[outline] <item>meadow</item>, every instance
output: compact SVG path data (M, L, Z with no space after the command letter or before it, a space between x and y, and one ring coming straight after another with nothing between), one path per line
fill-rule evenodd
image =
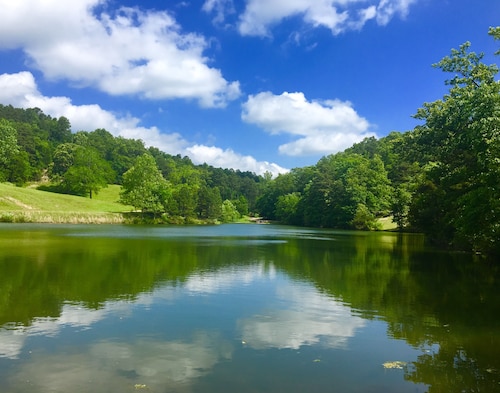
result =
M88 224L93 223L124 223L124 218L123 214L132 211L132 207L118 203L120 186L116 185L111 185L103 189L91 199L79 196L60 194L39 190L34 187L17 187L9 183L0 183L0 222L7 222L56 223Z

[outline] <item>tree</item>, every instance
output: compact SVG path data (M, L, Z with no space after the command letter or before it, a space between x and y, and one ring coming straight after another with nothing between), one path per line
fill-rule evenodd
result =
M69 143L72 139L71 126L69 120L65 117L60 117L57 121L49 130L49 141L56 145L62 143Z
M146 153L146 149L142 140L128 139L121 137L117 137L115 140L115 145L113 149L109 154L109 160L113 168L117 175L117 181L119 185L122 181L123 174L133 166L136 158Z
M75 151L74 156L74 162L66 172L62 176L62 189L69 193L79 195L89 195L91 200L94 192L97 194L100 189L107 187L108 183L112 181L114 177L114 173L109 163L102 159L96 149L79 146Z
M227 200L224 200L222 204L222 208L221 221L224 222L233 222L239 219L240 215L236 208L231 201L226 199Z
M300 220L298 216L298 208L300 200L300 194L296 192L280 196L279 195L276 205L276 217L281 223L296 225L300 224Z
M133 167L124 173L122 188L120 194L120 202L126 204L130 205L137 209L139 209L144 213L152 213L155 215L165 211L165 206L168 201L170 193L170 188L169 184L163 177L156 165L154 158L149 154L145 153L137 158Z
M299 191L295 187L294 180L294 172L283 174L281 174L273 180L266 180L265 187L263 194L257 199L256 206L261 216L271 220L276 219L276 204L280 196Z
M378 229L376 218L374 214L370 212L366 205L359 203L357 206L353 219L350 223L353 228L359 230L373 230Z
M198 195L198 201L196 210L199 218L204 219L217 219L221 216L222 212L222 200L218 187L212 188L205 186L200 188Z
M63 143L58 145L53 154L53 159L49 174L52 180L57 180L61 178L70 168L74 164L76 151L82 147L78 145L73 143Z
M424 104L418 111L415 117L426 122L415 130L416 138L431 150L433 160L427 167L410 209L410 220L412 225L424 232L435 241L456 247L491 253L500 253L500 167L498 163L500 155L500 82L494 80L499 68L495 65L486 65L482 62L483 54L477 54L469 51L470 43L466 42L434 66L455 75L445 83L450 86L449 93L444 96L442 100ZM496 27L489 32L497 38L500 31Z
M490 27L488 33L490 35L496 40L500 40L500 26L496 27ZM495 55L500 55L500 49L495 52Z
M17 132L10 122L4 119L0 119L0 164L6 164L12 156L16 154L20 150L17 142Z
M234 205L241 216L248 215L249 211L248 205L249 205L247 200L245 196L241 194L238 198L232 201L233 205Z
M196 217L196 210L198 199L198 187L187 184L180 184L172 187L172 198L174 202L173 208L171 211L172 214L180 216L187 218Z
M393 196L391 206L391 212L393 217L393 221L397 226L399 230L403 229L407 226L408 222L409 205L411 200L411 194L404 185L400 185L394 188Z
M376 155L371 159L356 153L347 153L343 152L323 158L318 162L316 172L310 183L306 188L299 206L303 211L304 225L324 227L345 228L353 228L353 220L360 204L366 207L371 215L375 217L385 215L390 209L390 184L382 160Z
M19 186L23 185L30 179L32 171L29 161L29 155L24 151L19 151L13 155L9 161L6 166L7 176L7 180L14 183Z

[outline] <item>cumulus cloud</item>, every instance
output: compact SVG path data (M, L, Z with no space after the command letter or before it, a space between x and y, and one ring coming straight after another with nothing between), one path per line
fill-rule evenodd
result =
M285 133L299 138L291 142L281 145L279 149L281 153L292 156L299 156L323 154L328 154L343 150L366 137L375 135L369 131L370 125L368 121L357 114L350 103L338 100L316 101L308 101L302 92L291 93L285 92L280 95L275 95L270 92L263 92L256 95L251 95L243 105L242 120L254 124L273 134Z
M347 30L360 29L368 21L374 18L379 25L386 25L396 14L405 17L408 13L409 7L418 0L371 0L367 1L353 0L247 0L244 12L240 15L238 27L240 34L254 36L271 36L270 28L287 18L294 17L301 17L305 23L314 27L323 27L331 30L332 34L338 34Z
M45 113L55 117L64 116L70 120L73 131L85 130L92 131L98 128L104 128L114 135L143 140L147 146L155 146L170 154L177 154L189 144L178 134L164 134L156 127L145 128L139 125L140 119L127 114L121 115L107 111L95 104L87 105L74 105L70 98L62 96L54 97L49 97L42 95L38 88L33 75L29 72L22 72L15 74L0 74L0 103L9 104L15 107L27 108L38 107Z
M92 131L98 128L104 128L114 135L129 138L143 140L146 146L154 146L169 154L176 155L188 155L195 163L200 164L206 163L215 167L231 168L263 174L268 171L275 175L288 171L274 163L260 162L250 156L244 156L229 149L225 150L213 146L193 145L177 133L168 133L162 132L156 127L144 127L140 125L140 119L126 114L116 114L106 110L97 104L87 105L74 105L70 98L62 96L56 97L46 97L39 91L33 75L29 72L21 72L14 74L0 74L0 103L16 107L27 108L38 107L45 113L54 117L59 117L63 116L69 119L72 125L73 131L83 130Z
M39 69L49 79L65 79L79 85L96 87L107 93L115 95L136 95L150 99L172 99L177 98L197 100L202 107L221 107L240 96L239 83L225 80L220 70L210 67L208 58L203 55L209 43L200 35L183 33L173 17L166 12L144 11L134 8L121 7L113 13L100 12L96 10L106 9L108 0L76 0L69 2L50 0L41 2L0 0L2 11L2 22L0 26L0 49L21 49L28 55L31 65Z
M222 149L218 147L201 145L197 144L186 148L187 154L195 163L200 164L207 163L215 167L221 167L238 168L242 170L262 174L269 172L274 175L288 172L288 169L282 167L276 164L265 161L257 161L254 157L247 155L242 155L233 151L232 149Z

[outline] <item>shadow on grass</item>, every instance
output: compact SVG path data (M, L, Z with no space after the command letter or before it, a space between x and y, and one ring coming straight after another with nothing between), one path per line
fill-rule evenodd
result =
M43 184L45 185L40 185L35 189L42 191L50 192L60 194L72 195L77 196L86 196L84 195L67 189L67 188L60 184Z

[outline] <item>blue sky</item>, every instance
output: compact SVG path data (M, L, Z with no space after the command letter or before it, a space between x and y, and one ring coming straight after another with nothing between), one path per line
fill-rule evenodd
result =
M423 103L440 99L447 90L444 81L448 76L431 66L467 40L472 43L472 50L485 53L485 63L498 62L493 55L498 45L487 33L489 27L500 24L500 4L498 0L136 0L0 0L2 19L0 26L0 103L17 107L38 107L51 116L66 116L71 122L74 131L105 128L114 135L142 139L147 146L155 146L170 154L188 155L194 162L262 173L269 171L275 174L292 168L315 164L322 156L341 151L368 136L382 137L392 131L407 131L419 124L411 117Z

